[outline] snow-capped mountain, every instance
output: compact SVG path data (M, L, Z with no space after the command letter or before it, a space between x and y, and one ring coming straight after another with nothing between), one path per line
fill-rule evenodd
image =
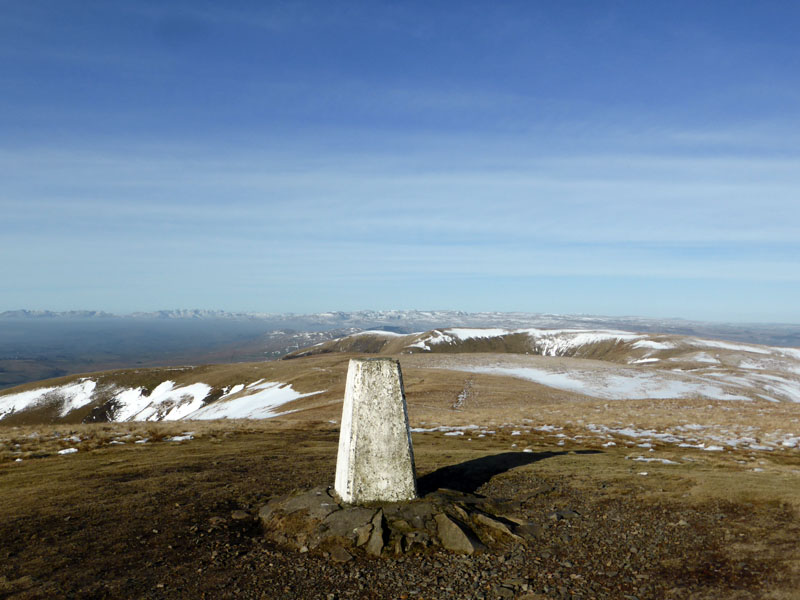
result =
M336 329L381 329L407 333L445 327L514 328L537 328L548 329L567 328L610 329L700 336L744 342L800 347L800 324L770 324L712 323L679 319L662 319L633 316L622 317L514 312L470 312L446 310L389 310L335 311L307 314L254 312L231 312L219 310L191 309L169 309L120 315L91 310L62 312L21 310L0 312L0 320L88 320L95 319L185 321L247 321L264 323L275 329L291 329L299 331L316 331Z

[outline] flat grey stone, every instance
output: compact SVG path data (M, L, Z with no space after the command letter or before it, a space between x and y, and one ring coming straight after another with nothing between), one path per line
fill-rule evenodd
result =
M418 529L424 529L426 522L431 520L435 511L434 507L430 502L420 501L414 501L410 502L397 504L396 514L405 521L412 527Z
M521 536L525 539L531 541L535 540L541 537L543 531L541 526L535 523L531 522L527 522L520 525L516 528L516 533Z
M392 530L398 531L401 533L406 533L412 531L413 527L404 519L388 519Z
M370 538L373 527L371 523L359 527L355 530L356 540L356 546L361 546L367 543Z
M483 545L477 539L474 535L465 528L443 513L439 513L434 516L438 530L438 536L444 548L457 553L467 554L472 555L476 550L483 549Z
M346 538L355 541L357 536L356 531L361 527L371 522L376 513L376 509L369 509L361 507L351 507L333 512L326 517L322 524L327 528L326 534L330 536L337 536Z
M306 493L286 499L281 509L288 514L302 510L306 511L309 517L316 519L323 520L331 513L339 509L339 505L333 500L324 488L317 488Z
M502 522L481 513L474 513L472 517L474 522L477 524L509 537L513 539L520 539L520 537L516 535Z

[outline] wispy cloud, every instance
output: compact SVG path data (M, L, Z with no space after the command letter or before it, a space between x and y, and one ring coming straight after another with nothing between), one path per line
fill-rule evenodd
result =
M75 290L68 281L78 263L117 287L203 289L202 278L231 281L231 294L277 294L281 284L296 301L305 296L388 301L409 289L447 301L475 294L487 307L511 297L501 287L513 281L520 305L544 279L563 290L546 292L566 302L584 282L605 286L609 299L618 283L620 307L637 295L635 281L681 282L663 292L676 307L695 288L716 280L718 290L745 289L738 305L780 296L796 290L800 269L800 163L796 76L789 66L800 53L793 30L767 8L757 15L778 37L759 40L737 16L700 6L691 20L671 9L588 5L579 9L521 3L488 7L467 3L457 11L428 4L245 3L235 4L188 2L85 3L78 8L52 2L0 3L0 130L0 252L4 257L4 297L29 290ZM206 291L207 303L224 296Z

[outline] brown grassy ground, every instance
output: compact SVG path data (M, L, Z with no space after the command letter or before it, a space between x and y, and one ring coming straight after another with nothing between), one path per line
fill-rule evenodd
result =
M342 566L320 555L288 553L264 541L253 515L270 496L332 483L348 355L331 354L290 361L170 369L168 378L180 384L201 380L216 388L263 379L291 383L299 392L326 391L282 407L297 412L267 421L242 421L34 425L10 422L0 427L0 598L492 598L513 595L532 598L800 599L800 451L775 444L772 451L730 446L716 453L654 438L647 444L619 429L682 434L708 446L747 435L761 444L800 430L800 405L762 402L724 402L696 399L674 400L601 401L511 378L444 369L430 357L401 355L411 426L425 428L480 426L453 436L438 430L414 435L418 474L447 487L472 486L479 493L517 501L519 517L541 525L539 544L496 555L464 559L441 553L376 560L360 557ZM518 467L490 478L463 471L455 479L439 469L512 452L525 458ZM116 384L148 385L136 369L114 374ZM153 387L166 375L146 372ZM580 516L553 520L553 510ZM168 438L188 434L193 439L175 442ZM249 518L233 519L236 510L244 510ZM58 451L72 448L78 452L59 456Z
M387 561L361 558L341 566L320 556L289 553L264 542L253 519L232 520L232 511L240 509L251 515L271 496L333 482L338 431L332 423L281 420L159 424L120 424L0 429L4 443L25 448L22 463L8 460L0 464L0 598L235 598L467 598L492 598L508 578L524 580L531 598L800 598L800 534L797 454L763 454L764 472L752 472L749 452L717 454L679 447L657 452L680 463L676 465L632 462L629 447L591 448L572 441L558 447L545 432L528 431L514 436L507 429L481 439L427 432L413 436L419 476L472 459L527 448L533 451L530 464L496 475L477 489L481 494L520 499L527 517L542 522L542 543L522 554L467 560L440 554ZM551 521L546 514L565 508L581 514L580 521ZM194 439L177 443L166 439L193 430ZM57 455L58 448L80 446L76 454ZM648 538L663 537L648 546Z

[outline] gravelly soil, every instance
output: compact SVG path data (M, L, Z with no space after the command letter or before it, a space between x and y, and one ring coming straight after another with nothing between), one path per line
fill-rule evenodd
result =
M440 550L381 560L360 555L341 564L322 554L287 551L265 540L254 515L268 497L330 483L335 459L336 431L286 431L235 436L222 442L200 440L170 447L99 450L68 462L53 456L28 465L26 473L6 464L0 475L0 491L8 503L0 512L0 598L323 598L472 598L747 599L800 597L796 571L800 525L790 506L773 503L742 504L715 499L687 502L638 497L634 473L629 481L607 481L602 474L585 474L579 487L571 475L537 470L537 462L497 474L473 491L479 494L521 502L516 513L541 527L537 543L510 546L503 552L460 557ZM453 441L440 437L417 445L418 465L445 463ZM597 492L587 491L587 481Z
M726 537L730 537L738 522L753 518L735 506L718 503L692 509L676 509L672 505L640 507L634 497L596 504L572 493L562 481L547 481L541 493L525 503L524 513L530 518L539 517L542 529L539 543L532 546L516 546L499 555L463 557L440 552L386 560L360 560L343 568L324 558L287 554L258 542L244 554L241 546L222 547L214 568L233 569L246 568L235 576L240 592L257 588L265 573L269 573L272 598L382 598L391 597L452 598L541 597L552 598L759 598L782 577L770 559L744 555L733 558L725 552ZM490 494L518 491L506 485L487 485L482 492ZM775 509L770 518L791 521L791 516ZM553 501L566 508L553 512Z

